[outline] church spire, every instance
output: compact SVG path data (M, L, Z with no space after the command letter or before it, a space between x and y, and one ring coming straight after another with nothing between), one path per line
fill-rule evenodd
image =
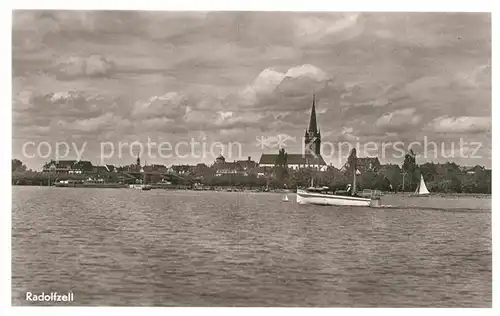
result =
M313 101L310 119L309 128L308 130L310 134L315 134L318 132L316 119L315 102L315 94L313 94Z
M316 119L315 100L315 94L313 94L313 100L311 114L310 118L309 127L305 134L304 143L306 150L306 154L310 154L319 155L321 154L321 136L318 128Z

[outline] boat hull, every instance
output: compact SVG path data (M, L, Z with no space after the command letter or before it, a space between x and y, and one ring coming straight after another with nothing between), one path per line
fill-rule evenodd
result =
M142 185L130 185L129 187L133 189L140 190L151 190L151 186L149 185L144 185L140 184Z
M336 195L316 193L312 192L308 192L304 190L299 189L297 192L297 203L300 204L330 205L331 206L355 206L368 207L372 205L372 199L368 198L363 198L357 197Z

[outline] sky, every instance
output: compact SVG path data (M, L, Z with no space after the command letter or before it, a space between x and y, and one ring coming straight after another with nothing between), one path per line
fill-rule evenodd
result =
M300 153L314 95L326 162L341 168L349 152L338 144L348 143L358 147L358 156L378 156L383 163L403 163L393 144L400 142L407 148L413 141L418 163L453 161L462 165L491 165L491 16L487 13L416 13L202 12L116 11L14 11L12 40L13 126L13 158L21 159L29 168L38 169L46 162L56 157L56 146L60 148L58 158L90 160L94 164L109 163L119 165L133 164L142 144L141 161L149 164L212 163L221 152L229 161L250 158L258 161L262 153L277 153L280 144L290 153ZM191 150L185 142L197 142Z

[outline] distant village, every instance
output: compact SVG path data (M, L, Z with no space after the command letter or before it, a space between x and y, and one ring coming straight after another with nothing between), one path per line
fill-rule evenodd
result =
M139 157L134 164L118 167L113 165L95 166L89 161L64 160L47 162L43 167L43 172L31 172L18 160L12 160L12 185L48 185L60 180L70 179L113 183L134 184L140 183L163 184L172 188L217 187L238 187L266 189L291 188L308 185L313 175L319 185L344 187L351 177L346 167L338 169L331 165L324 168L317 168L306 166L298 168L287 168L281 177L279 171L284 169L277 164L272 166L264 162L264 167L251 159L228 162L221 154L211 166L201 163L194 165L173 165L169 167L157 164L141 165ZM382 165L377 157L372 158L358 158L356 173L361 187L374 187L388 191L412 191L416 185L417 172L422 172L431 191L442 192L491 193L491 171L481 166L469 167L462 167L452 163L439 164L427 163L419 166L413 177L411 171L394 164Z
M340 170L326 163L320 154L321 136L316 119L315 100L313 96L309 126L305 131L304 144L306 149L305 153L287 153L282 148L275 154L262 154L258 163L250 158L228 162L222 154L209 166L203 163L192 165L173 165L169 167L157 164L142 165L139 156L133 164L123 166L105 165L96 167L89 161L63 160L46 162L42 172L29 172L20 160L12 159L12 185L51 185L57 181L66 181L70 180L96 183L139 184L150 184L159 188L210 189L230 188L236 190L251 189L265 191L277 189L291 189L308 186L313 177L317 185L322 185L342 189L351 181L353 169L346 163ZM453 163L438 164L426 163L417 166L414 153L408 152L401 166L394 164L382 165L377 157L357 157L356 162L356 174L360 188L370 188L389 192L414 191L418 180L422 174L430 192L480 193L491 194L491 171L481 166L463 167Z

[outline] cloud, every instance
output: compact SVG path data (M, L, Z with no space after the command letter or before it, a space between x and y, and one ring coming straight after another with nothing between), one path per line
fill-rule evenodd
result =
M348 29L352 28L357 25L359 14L355 13L351 14L334 15L323 15L310 17L298 18L295 24L295 29L296 37L309 42L312 41L319 41L330 35L341 33L341 35L345 35Z
M40 94L24 90L15 95L13 110L13 129L28 135L29 131L26 127L32 128L36 126L50 130L56 134L63 134L66 128L81 128L81 131L87 131L86 123L92 125L98 122L93 120L98 118L107 113L108 117L112 113L117 113L117 105L115 100L97 95L85 93L80 91L64 91ZM85 125L79 125L78 122L82 122ZM67 122L74 122L70 124Z
M325 72L318 68L314 66L309 64L304 64L306 65L297 66L289 69L286 73L284 77L286 78L290 78L307 77L314 80L318 82L321 81L327 80L328 76Z
M420 123L422 119L422 116L415 113L417 111L413 108L407 108L398 110L388 113L386 113L377 119L374 125L385 130L398 130L402 128L408 128L408 126L414 126Z
M225 121L225 120L229 119L233 116L233 112L229 111L226 112L222 111L218 111L217 113L219 117L218 116L218 121L221 122Z
M354 134L354 129L351 127L342 127L341 136L342 139L348 141L359 141L360 139L359 137Z
M186 113L186 107L188 99L186 96L178 92L169 92L160 96L152 96L146 101L137 101L131 114L134 118L143 119L157 117L165 117L173 119L177 119Z
M458 80L462 80L462 82L474 88L489 87L491 90L491 80L492 76L491 69L491 65L480 65L476 67L470 72L467 72L459 75Z
M90 133L95 135L102 132L110 130L121 130L132 127L132 123L128 120L122 118L112 113L107 113L100 116L87 119L70 121L59 121L58 127L63 129L66 131L70 131L78 133Z
M428 124L427 128L436 132L443 133L476 133L487 132L491 131L491 117L480 117L466 116L458 117L444 116L436 118Z
M88 56L74 56L57 61L54 70L58 79L65 80L70 80L82 77L108 77L112 75L116 67L114 63L101 55L96 54Z
M248 85L241 90L235 98L241 101L248 106L253 106L262 101L266 102L265 99L271 100L278 96L286 95L301 96L308 95L311 97L316 88L320 88L324 86L325 80L330 80L330 76L325 72L317 67L309 64L304 64L289 68L284 72L279 72L272 68L266 68L255 78L252 84Z
M98 104L104 101L103 99L95 95L88 95L82 92L73 90L74 91L67 91L55 92L44 94L38 94L28 91L23 91L17 95L18 97L18 102L23 105L20 107L14 107L13 110L17 112L23 112L33 117L40 115L47 117L70 117L75 116L85 117L92 116L96 113L101 113L101 108Z

